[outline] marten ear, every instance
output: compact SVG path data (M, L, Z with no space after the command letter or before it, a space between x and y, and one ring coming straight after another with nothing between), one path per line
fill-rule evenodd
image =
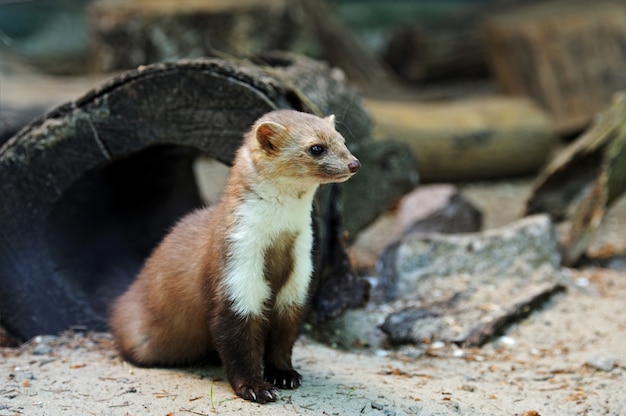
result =
M258 125L255 132L257 140L263 149L270 153L276 151L281 137L285 134L287 129L283 125L270 121L265 121Z
M325 118L333 127L335 127L335 115L331 115Z

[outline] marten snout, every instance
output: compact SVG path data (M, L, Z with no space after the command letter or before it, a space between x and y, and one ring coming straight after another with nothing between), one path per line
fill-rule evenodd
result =
M348 168L351 173L356 173L359 169L361 165L358 159L355 159L348 164Z

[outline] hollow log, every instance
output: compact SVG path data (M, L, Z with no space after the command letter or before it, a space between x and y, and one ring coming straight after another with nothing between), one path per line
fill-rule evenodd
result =
M337 114L338 128L346 137L352 137L351 144L366 153L370 124L354 90L324 64L303 58L282 55L268 59L274 67L260 67L250 63L207 59L150 65L121 74L74 101L61 106L34 121L0 147L0 293L0 320L7 330L23 339L42 333L55 333L72 327L104 330L107 304L131 282L146 256L178 218L201 203L191 165L198 154L203 154L226 164L230 163L245 131L263 113L279 108ZM326 281L315 282L314 288L327 286L327 280L337 278L332 268L339 263L343 274L350 268L332 256L345 257L336 223L329 228L324 221L325 213L342 205L338 199L321 198L316 213L317 280L322 275ZM358 196L342 187L342 198L353 199L351 207L358 206ZM319 195L328 195L331 188L325 187ZM347 302L341 302L333 308L346 308ZM352 104L347 112L345 102Z

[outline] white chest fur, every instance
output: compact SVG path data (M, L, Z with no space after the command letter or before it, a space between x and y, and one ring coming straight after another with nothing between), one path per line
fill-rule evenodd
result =
M292 257L294 263L289 277L276 296L275 309L280 313L294 306L300 306L305 303L311 274L313 269L311 254L313 240L311 224L311 215L312 201L315 189L297 198L264 191L262 199L255 193L244 199L233 214L236 218L235 226L230 235L230 250L225 283L226 291L233 305L234 311L241 316L259 316L263 313L267 301L272 295L270 285L264 278L265 251L281 234L289 233L297 236L294 242Z

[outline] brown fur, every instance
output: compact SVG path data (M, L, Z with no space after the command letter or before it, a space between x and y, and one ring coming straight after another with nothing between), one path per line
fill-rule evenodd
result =
M263 249L263 278L271 290L261 315L240 315L234 309L225 285L228 265L233 254L230 237L238 222L235 212L246 201L255 200L267 204L270 197L299 199L311 194L319 184L346 180L361 166L345 147L342 137L332 127L333 119L324 119L294 111L285 110L270 113L258 120L244 139L242 147L237 154L226 189L218 205L191 213L177 224L150 256L134 283L113 305L110 320L110 327L121 355L130 362L142 366L176 365L196 362L216 350L225 368L229 380L236 393L244 398L262 403L276 399L275 387L292 388L299 386L301 377L292 367L291 356L304 305L299 305L286 310L276 311L275 304L277 297L294 272L294 246L301 234L297 230L280 232ZM328 150L323 158L312 156L310 147L320 143ZM266 189L275 190L276 195L263 193ZM266 183L270 188L258 187ZM282 218L270 218L277 222Z

